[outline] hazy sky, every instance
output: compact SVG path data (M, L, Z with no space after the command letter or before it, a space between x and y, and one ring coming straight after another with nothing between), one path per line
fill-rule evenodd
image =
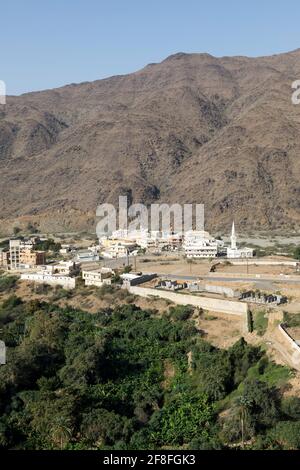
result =
M19 94L23 92L55 87L74 82L90 81L113 75L132 72L151 62L158 62L174 52L207 52L215 56L232 55L243 55L256 56L284 52L300 47L300 0L119 0L0 0L0 31L1 49L0 79L6 82L8 94Z

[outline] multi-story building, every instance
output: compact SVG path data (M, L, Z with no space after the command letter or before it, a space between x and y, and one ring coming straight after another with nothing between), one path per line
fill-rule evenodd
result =
M0 250L0 267L6 269L6 270L9 269L10 257L10 251Z
M23 268L27 268L34 267L40 265L44 265L46 261L44 251L35 251L32 249L33 245L25 243L19 239L11 239L9 245L10 270L17 270Z
M111 258L109 259L121 258L125 257L133 253L137 247L136 243L133 241L134 242L128 241L116 241L112 240L113 243L112 243L104 249L101 253L104 258Z
M109 268L102 267L102 268L94 270L83 270L82 273L82 278L84 279L85 285L86 286L95 286L100 287L105 284L110 285L112 281L112 278L114 274L113 270Z
M80 263L77 263L73 261L60 261L59 263L45 266L44 272L46 272L50 274L58 274L58 275L74 277L80 273Z
M185 235L184 240L183 247L185 254L187 258L215 258L218 254L218 241L212 237L211 237L209 233L205 231L188 231Z
M20 265L24 265L30 267L38 266L39 265L43 265L46 263L46 259L45 252L43 251L34 251L28 248L25 249L20 251Z
M43 283L53 285L58 285L64 287L62 288L71 289L75 288L76 281L75 277L80 271L80 264L72 261L62 261L55 265L48 265L41 267L38 271L29 273L21 273L21 280L32 281L38 283Z
M13 239L9 241L10 257L10 269L13 270L18 270L20 267L20 259L21 245L21 241L18 239Z

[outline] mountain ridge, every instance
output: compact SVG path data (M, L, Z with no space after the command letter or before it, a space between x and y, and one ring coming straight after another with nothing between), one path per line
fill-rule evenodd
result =
M300 171L299 152L300 108L291 104L292 82L300 77L300 49L288 53L259 58L237 57L216 58L208 54L180 53L171 55L160 63L149 65L134 73L40 91L7 98L5 109L0 112L0 181L2 197L0 203L0 233L16 225L35 223L42 231L92 228L94 224L97 204L104 202L116 203L119 195L127 194L130 202L205 203L207 226L220 229L228 227L233 217L239 226L260 229L280 228L287 224L296 230L300 224L299 181Z

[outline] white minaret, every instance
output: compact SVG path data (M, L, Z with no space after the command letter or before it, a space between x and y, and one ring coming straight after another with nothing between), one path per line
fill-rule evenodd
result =
M232 250L236 250L237 248L236 238L235 231L235 227L234 220L232 225L231 242L231 248Z

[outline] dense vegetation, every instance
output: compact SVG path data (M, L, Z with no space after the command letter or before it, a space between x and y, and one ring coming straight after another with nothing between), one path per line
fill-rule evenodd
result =
M0 273L0 293L5 292L9 290L13 290L16 286L17 285L18 277L17 276L13 276L1 275Z
M56 242L52 239L48 239L46 240L41 240L37 242L34 246L34 250L43 251L52 251L56 253L61 249L61 244L57 242Z
M143 311L134 305L126 305L94 314L34 301L24 302L14 295L0 305L0 319L1 337L8 347L8 360L6 366L0 366L0 448L7 449L156 449L162 448L219 449L231 447L269 449L300 448L300 398L282 399L280 388L284 385L290 376L289 370L269 362L263 352L241 340L227 351L215 348L203 339L190 318L191 310L183 307L172 307L162 318L155 311Z

